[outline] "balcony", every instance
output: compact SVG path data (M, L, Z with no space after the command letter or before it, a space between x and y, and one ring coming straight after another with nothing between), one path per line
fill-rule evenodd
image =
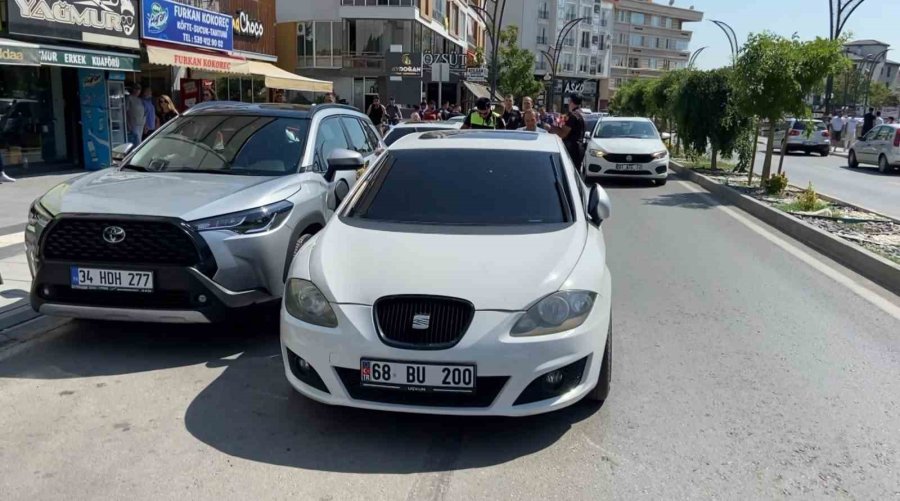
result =
M549 10L547 9L540 9L538 13L538 19L543 20L548 20L549 18Z
M537 35L536 39L536 43L539 45L548 45L548 41L546 36Z

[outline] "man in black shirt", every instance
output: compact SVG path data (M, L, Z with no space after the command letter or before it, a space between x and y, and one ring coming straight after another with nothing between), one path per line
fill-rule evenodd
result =
M375 96L372 103L366 113L376 127L380 129L386 115L386 111L384 106L380 102L380 98L377 96Z
M399 106L396 104L395 100L392 96L389 101L389 105L386 107L386 111L388 122L392 125L397 125L402 118L402 113Z
M876 117L874 113L874 108L869 108L868 112L864 116L862 134L864 136L873 128L874 128Z
M524 125L521 114L518 110L514 109L514 96L507 96L504 100L504 110L502 117L506 125L506 130L516 130Z
M569 97L569 102L568 104L569 112L566 116L564 125L558 127L542 124L546 131L556 134L562 139L568 153L576 169L580 171L584 158L584 144L585 124L583 116L581 112L582 99L580 95L572 93Z

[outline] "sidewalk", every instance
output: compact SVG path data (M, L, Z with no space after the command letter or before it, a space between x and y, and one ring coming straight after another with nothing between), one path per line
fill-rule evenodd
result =
M0 235L0 276L3 282L0 286L0 332L9 327L22 323L38 316L31 308L28 298L32 280L25 253L24 232L17 232Z

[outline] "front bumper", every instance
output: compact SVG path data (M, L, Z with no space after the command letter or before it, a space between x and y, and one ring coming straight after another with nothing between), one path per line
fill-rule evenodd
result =
M789 140L787 147L787 151L822 152L822 151L826 152L830 151L831 145L827 143L812 142L808 144L804 141L795 141L793 142Z
M585 155L585 178L630 178L663 179L667 178L668 174L668 169L669 157L659 158L646 163L641 163L639 170L620 170L619 163L611 162L603 158L594 157L589 154Z
M445 350L417 350L394 348L383 343L376 331L371 307L362 305L334 305L339 327L332 329L310 325L291 316L282 308L281 323L282 352L287 379L302 394L322 403L378 410L434 414L523 416L553 411L576 403L595 387L598 380L610 318L610 298L598 295L592 313L582 325L573 330L551 335L526 338L510 337L509 331L522 313L516 312L476 311L472 323L457 345ZM476 365L477 377L475 393L467 396L371 389L358 385L361 358L434 363L463 363ZM528 403L516 403L532 382L549 372L569 366L580 372L570 389L561 395ZM314 376L298 373L298 356L307 361L314 370Z

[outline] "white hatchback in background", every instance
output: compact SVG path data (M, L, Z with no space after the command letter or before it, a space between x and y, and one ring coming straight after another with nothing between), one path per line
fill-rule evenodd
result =
M787 152L802 151L808 155L815 152L824 157L830 153L831 145L831 136L826 125L823 121L810 119L804 120L789 118L776 127L774 139L774 149L779 151L784 139L785 130L789 130L787 140Z
M617 178L652 179L659 185L666 185L668 174L669 153L661 138L668 138L668 133L661 137L654 124L649 119L637 117L604 117L599 120L594 128L588 143L584 163L584 172L585 180L594 180L600 178Z
M848 166L855 169L861 164L877 165L880 172L886 174L900 168L900 124L886 124L875 127L857 141L853 143L848 154Z
M281 338L286 376L301 394L327 404L421 413L521 416L551 411L574 404L585 397L602 402L609 392L611 360L611 280L600 222L609 216L609 200L601 186L585 187L558 137L530 132L471 130L422 133L401 139L367 170L329 225L298 253L290 272L281 319Z

